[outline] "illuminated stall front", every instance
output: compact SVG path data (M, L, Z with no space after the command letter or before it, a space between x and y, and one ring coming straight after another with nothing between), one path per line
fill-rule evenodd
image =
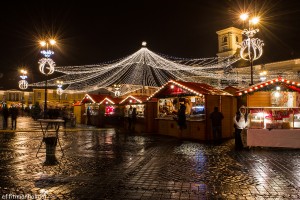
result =
M299 130L300 126L300 82L289 80L280 77L278 78L257 84L242 90L237 93L240 98L239 100L246 105L249 113L249 128L247 132L247 146L254 146L277 147L300 148L300 134Z
M87 93L83 99L82 98L81 105L82 105L81 110L82 110L80 114L81 116L81 123L90 125L99 126L101 127L104 126L104 117L109 116L115 115L118 110L118 106L115 104L119 102L119 98L113 98L109 96L105 95L88 94Z
M233 123L234 109L236 106L236 101L233 95L203 83L199 83L178 81L171 80L163 86L155 93L148 98L158 98L157 109L158 111L156 121L157 132L160 134L191 139L204 140L212 140L211 126L211 122L209 118L209 114L214 111L214 107L219 107L219 110L223 113L224 117L222 129L222 138L229 138L233 137ZM179 102L185 100L187 123L187 128L181 132L177 126L176 117L179 106Z
M141 132L145 132L145 117L146 101L148 97L149 96L143 96L129 95L121 101L120 102L120 107L121 105L124 109L124 116L125 128L128 127L128 118L129 108L131 107L136 109L136 120L134 123L133 131L141 133Z

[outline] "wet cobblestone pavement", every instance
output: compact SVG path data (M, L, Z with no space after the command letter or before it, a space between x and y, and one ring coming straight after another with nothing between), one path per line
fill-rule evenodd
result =
M27 198L66 199L166 199L300 199L300 150L286 149L274 149L260 148L238 151L234 150L234 140L228 140L219 145L205 144L168 137L153 135L137 135L117 133L112 129L105 130L95 129L76 129L66 132L62 129L59 134L61 143L65 153L64 157L57 145L56 150L56 156L59 164L48 166L44 165L46 151L43 148L36 158L36 153L41 142L42 134L39 130L39 124L28 117L19 117L18 122L18 128L16 132L0 131L0 154L1 158L0 169L0 193L2 199L11 199L27 195Z

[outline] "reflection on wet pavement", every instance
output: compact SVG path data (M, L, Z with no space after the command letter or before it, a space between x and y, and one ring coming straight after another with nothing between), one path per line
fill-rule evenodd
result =
M234 140L225 141L220 145L205 144L189 141L181 141L175 138L153 135L136 135L117 133L112 129L106 130L95 130L64 132L63 130L59 133L61 143L65 153L64 157L56 146L57 165L45 166L45 147L36 158L36 154L43 133L36 131L23 132L22 129L39 130L39 124L30 118L20 116L17 127L20 132L0 132L0 154L1 158L0 169L0 189L1 195L31 195L37 197L46 197L50 199L285 199L300 199L300 150L284 149L269 149L257 148L249 150L235 151L233 147Z

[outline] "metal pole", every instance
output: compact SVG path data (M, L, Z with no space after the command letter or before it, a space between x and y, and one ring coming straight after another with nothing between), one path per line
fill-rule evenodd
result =
M45 85L45 96L44 109L44 119L46 119L47 104L47 80L46 78Z
M250 60L251 72L251 81L250 85L251 85L255 84L253 82L253 60L251 56Z

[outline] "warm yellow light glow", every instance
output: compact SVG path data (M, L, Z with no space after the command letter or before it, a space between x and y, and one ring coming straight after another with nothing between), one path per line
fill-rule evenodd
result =
M46 44L46 41L40 41L40 45L43 47L46 46L47 42Z
M278 91L281 89L280 86L277 86L276 89Z
M240 20L241 18L244 22L247 18L248 19L249 16L248 13L244 13L240 15Z
M40 41L40 45L43 47L50 44L51 45L55 45L56 43L57 42L53 39L50 39L49 42L42 40L44 41Z
M268 73L266 71L262 71L261 73L260 71L260 75L266 75Z
M260 18L258 17L253 17L249 22L252 24L258 24L260 20Z
M57 44L56 43L56 41L54 39L50 39L49 41L51 45Z
M27 71L23 69L21 71L22 74L27 74Z
M264 117L264 113L262 112L260 112L256 115L258 115L258 117Z

